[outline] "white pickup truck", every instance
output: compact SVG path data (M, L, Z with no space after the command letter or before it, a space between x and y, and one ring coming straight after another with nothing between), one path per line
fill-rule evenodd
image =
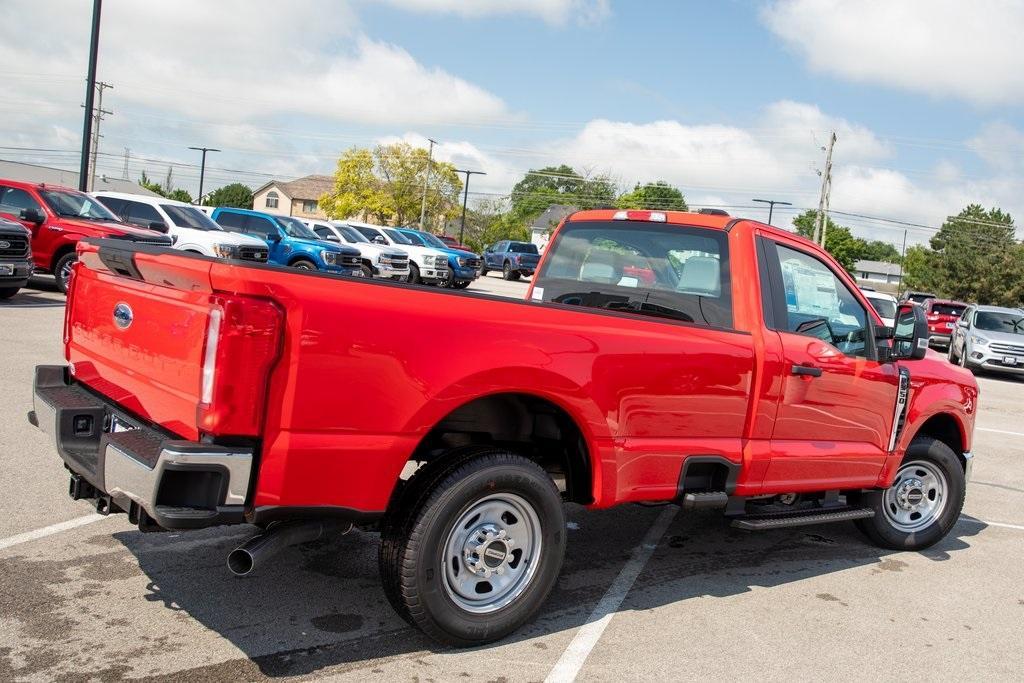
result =
M267 262L269 252L266 242L249 236L225 231L206 214L197 207L187 203L166 198L126 193L100 191L92 194L121 220L126 223L163 232L172 238L174 248L197 253L211 257L239 259L248 261Z
M325 240L347 245L359 251L363 261L362 268L364 277L405 281L409 277L410 271L408 253L400 249L371 242L360 232L343 221L330 221L318 219L304 219L303 222L319 237Z
M393 228L352 221L345 223L354 228L373 244L400 249L408 253L410 260L408 282L415 284L434 284L445 281L449 278L448 254L437 249L417 245L397 230Z

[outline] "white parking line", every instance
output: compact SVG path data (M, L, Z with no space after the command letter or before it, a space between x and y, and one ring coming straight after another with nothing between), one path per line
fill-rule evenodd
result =
M571 642L545 680L545 683L558 683L574 681L590 653L600 638L658 544L659 540L680 509L674 505L667 508L659 515L630 559L622 569L610 587Z
M1024 437L1024 433L1020 432L1011 431L995 429L979 427L975 427L976 431L980 431L994 433L1018 436Z
M19 534L0 540L0 551L25 543L102 520L107 517L97 514L91 514L55 524L49 526Z

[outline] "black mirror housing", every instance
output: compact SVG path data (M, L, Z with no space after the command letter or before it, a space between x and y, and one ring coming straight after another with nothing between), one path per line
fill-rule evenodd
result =
M153 221L148 224L148 229L167 234L168 228L164 222L160 221Z
M925 357L928 349L929 332L926 315L922 307L912 303L905 303L900 305L897 311L893 336L893 343L890 360L917 360Z
M37 209L31 208L21 209L20 216L21 220L37 224L40 224L44 222L44 217Z

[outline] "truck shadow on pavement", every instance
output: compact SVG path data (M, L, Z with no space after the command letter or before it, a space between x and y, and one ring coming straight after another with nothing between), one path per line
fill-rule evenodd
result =
M327 669L334 673L372 668L397 659L419 660L427 652L447 651L406 624L392 611L379 584L376 552L377 534L356 531L344 537L290 548L247 578L235 578L225 567L226 554L256 530L248 527L177 534L117 533L114 537L132 553L149 580L146 599L188 616L240 649L247 657L176 672L175 677L192 680L239 679L303 675ZM771 588L857 567L874 566L874 573L900 572L909 564L867 543L849 523L756 533L733 530L716 514L679 512L633 587L621 610L647 610L700 597L723 597L746 593L754 587ZM568 548L559 584L535 621L508 639L480 650L531 640L537 648L546 649L541 637L582 626L661 510L637 506L590 512L570 505ZM945 540L921 555L941 562L970 547L965 539L985 529L984 523L965 516Z

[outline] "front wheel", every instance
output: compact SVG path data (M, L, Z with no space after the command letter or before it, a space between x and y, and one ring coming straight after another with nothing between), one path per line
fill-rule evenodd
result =
M963 468L956 454L943 442L927 437L918 437L911 443L891 487L885 490L865 492L861 495L860 503L874 509L875 517L857 521L857 527L877 545L896 550L921 550L938 542L950 531L959 518L966 496L966 482Z
M300 259L293 263L292 266L298 269L305 270L317 270L317 266L313 262L304 259Z
M487 267L486 262L484 262L481 267L480 274L481 278L487 275L489 271Z
M360 268L363 277L367 279L371 279L374 277L374 273L372 267L364 263L365 264L361 264Z
M552 590L561 567L565 544L565 519L558 490L546 472L531 460L497 448L477 448L467 456L452 456L450 465L424 468L411 479L394 511L386 520L381 532L380 571L388 598L401 616L439 642L455 646L473 646L502 639L532 618Z
M61 257L55 265L54 272L56 284L60 292L66 294L67 292L73 266L77 259L77 254L74 252L69 252Z
M457 281L454 285L454 289L464 289L468 288L472 281L466 280L462 281Z
M418 266L414 263L410 263L410 269L407 281L412 284L420 284L421 282L420 272Z
M4 300L12 298L21 289L18 287L5 287L0 289L0 300Z
M958 360L956 354L954 350L954 344L951 340L949 347L947 357L948 362L952 364L957 364Z

